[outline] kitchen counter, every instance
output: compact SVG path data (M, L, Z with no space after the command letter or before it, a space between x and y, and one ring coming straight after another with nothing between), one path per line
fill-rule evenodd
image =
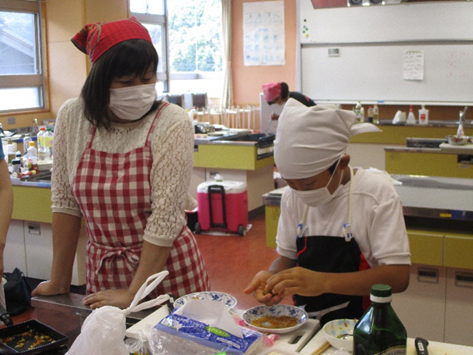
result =
M71 293L63 295L47 297L41 296L32 298L32 305L37 313L38 320L69 336L69 347L80 333L80 328L85 318L92 312L90 308L82 305L82 298L85 296ZM265 347L260 354L267 354L280 351L284 355L292 354L309 355L325 343L325 338L317 321L313 320L309 320L306 325L291 333L280 335L272 347ZM464 346L432 341L429 340L428 352L432 355L464 355L473 353L473 347ZM156 310L160 306L152 309L130 314L127 318L127 327L138 322ZM415 355L414 338L408 338L408 355ZM332 354L336 349L331 347L323 353L326 354ZM243 313L243 310L236 310L237 315ZM411 337L415 337L415 334L410 334ZM315 336L310 336L315 333Z

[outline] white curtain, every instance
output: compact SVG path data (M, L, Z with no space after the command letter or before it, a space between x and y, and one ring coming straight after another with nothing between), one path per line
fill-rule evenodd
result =
M223 75L224 73L223 90L221 100L221 108L233 107L233 104L232 70L231 63L232 32L231 29L232 24L231 19L231 0L221 0L222 4L222 32L223 62Z

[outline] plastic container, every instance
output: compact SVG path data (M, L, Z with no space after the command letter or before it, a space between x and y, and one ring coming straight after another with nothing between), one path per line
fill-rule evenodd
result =
M373 108L373 123L378 124L379 124L379 109L376 103Z
M412 125L417 123L416 120L413 110L413 106L411 104L410 109L407 119L407 122L405 123L410 124Z
M248 223L248 201L246 184L242 182L228 181L208 181L200 184L197 189L198 217L198 222L195 229L196 233L214 228L220 228L230 232L237 233L242 236L246 234L246 230Z
M30 170L37 170L38 164L37 150L35 146L33 141L32 140L29 144L30 146L28 149L27 154L28 152L28 158L30 162L31 160L31 166Z
M37 143L38 147L37 152L39 161L43 161L50 160L51 158L51 154L49 146L48 148L49 141L49 137L45 127L41 127L39 132L37 136Z
M44 145L45 147L49 148L49 150L51 154L52 157L53 155L53 150L54 136L53 129L50 127L46 127L46 132L43 137Z
M407 333L405 328L400 319L399 319L391 305L392 297L391 285L376 284L371 287L371 296L370 294L371 305L356 324L353 335L354 337L354 344L353 355L394 354L401 355L407 353Z
M419 112L419 124L428 124L429 118L429 110L424 108L426 107L423 104L422 107L418 112Z
M23 139L23 154L25 155L27 154L27 150L29 147L29 142L33 141L29 134L25 134L24 138Z

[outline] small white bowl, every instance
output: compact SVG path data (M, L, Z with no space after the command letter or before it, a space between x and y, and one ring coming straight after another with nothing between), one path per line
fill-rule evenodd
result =
M230 309L234 307L237 303L236 298L228 294L222 292L205 291L199 292L189 294L181 297L174 301L173 306L177 308L185 304L188 300L193 299L199 299L219 302L224 303L227 308Z
M279 305L267 306L262 305L251 308L244 312L242 318L248 326L259 331L263 333L284 334L295 330L302 326L308 319L308 315L302 308L290 305L278 304ZM289 316L297 318L298 322L295 326L283 328L258 327L251 324L251 322L263 316Z
M334 347L340 350L342 347L351 353L353 350L353 332L357 321L353 319L337 319L329 322L324 325L323 329L324 335L327 341ZM342 339L339 337L344 334L352 334L348 338Z

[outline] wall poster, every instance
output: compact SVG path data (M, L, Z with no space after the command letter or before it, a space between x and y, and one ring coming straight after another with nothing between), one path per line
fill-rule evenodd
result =
M259 2L243 3L243 13L244 23L243 27L244 63L245 66L279 65L285 65L285 44L284 21L284 1L265 1Z

